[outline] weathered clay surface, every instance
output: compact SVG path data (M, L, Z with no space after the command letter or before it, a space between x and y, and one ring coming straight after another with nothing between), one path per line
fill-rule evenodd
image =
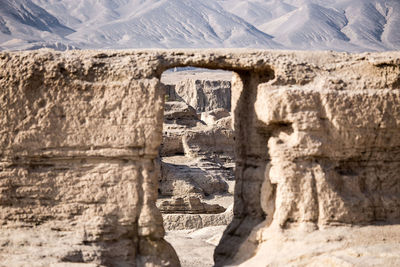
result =
M227 128L223 127L218 127L216 124L214 127L210 127L204 128L200 131L188 131L183 135L182 142L185 155L192 157L197 157L202 155L209 156L216 155L220 155L231 156L233 159L234 149L234 142L233 133L232 129Z
M183 85L187 85L187 92L192 90L190 83L182 83L174 76L184 76L180 73L165 72L162 77L161 81L171 83L166 88L166 100L164 110L163 139L160 152L161 170L159 181L159 197L163 198L170 197L183 197L190 196L203 198L207 197L211 198L216 195L230 195L233 203L233 195L229 191L228 180L233 180L234 147L233 132L231 125L231 113L225 109L219 108L206 112L196 113L195 109L174 93L171 87L178 83L182 93L184 89ZM196 86L199 91L206 90L202 86L208 83L201 81ZM211 103L206 103L205 109L210 109ZM206 82L214 84L209 78ZM199 213L194 208L193 213ZM198 72L199 77L204 73ZM230 88L225 88L229 91L230 96ZM185 213L190 213L187 209Z
M351 240L338 240L337 246L343 249L341 261L332 260L335 254L325 243L324 235L335 235L335 226L342 225L378 225L375 230L391 233L393 238L385 243L391 245L398 243L400 195L400 158L399 149L400 95L399 91L400 63L399 54L393 54L386 59L378 58L384 55L353 55L341 62L332 63L339 54L332 54L322 59L310 59L305 69L299 66L275 69L275 78L267 82L264 77L253 73L237 76L233 90L235 106L236 154L237 165L236 174L235 217L216 250L215 259L218 265L235 262L253 266L276 265L286 266L330 263L336 265L360 264L374 259L374 254L365 253L362 260L356 260L358 254L351 254L352 247L363 245L367 248L374 237L369 236L369 227L350 236ZM386 258L380 255L381 264L393 266L400 258L393 253ZM231 245L248 233L248 228L252 228L250 236L235 252ZM283 253L281 249L270 249L281 244L288 245L289 256ZM313 232L314 241L302 242L303 234ZM308 249L307 242L313 242L321 248L318 252ZM295 241L298 250L293 250L289 245L288 236ZM299 235L279 235L290 229ZM344 227L343 234L351 232L351 228ZM258 261L245 261L254 255ZM295 77L301 75L301 80Z
M169 214L175 213L190 214L216 214L225 212L225 208L217 204L209 204L202 202L200 198L192 196L183 198L179 197L169 201L167 200L160 202L157 206L162 213Z
M167 231L174 230L201 229L205 227L218 226L224 226L228 225L231 221L233 216L233 208L231 204L223 213L212 214L208 214L204 213L200 214L163 214L164 223L164 227ZM218 239L215 245L217 245L220 239ZM221 229L221 235L224 229Z
M227 109L221 108L212 109L216 103L222 103L228 96L230 101L230 87L225 88L229 94L214 94L221 89L202 88L211 84L220 84L228 78L228 73L198 71L186 71L164 72L160 81L166 84L166 99L164 112L163 139L160 156L161 170L157 206L162 213L164 221L164 228L168 231L166 236L174 247L181 260L183 266L211 266L213 253L204 253L208 249L215 248L221 238L224 228L231 222L233 215L233 193L232 186L234 182L233 172L234 166L233 143L233 133L231 123L231 114ZM203 101L204 110L213 109L209 111L197 111L186 102L199 106L197 102L187 98L188 92L193 92L193 86L184 76L191 77L193 74L196 78L196 90L209 98L209 101ZM184 231L203 231L200 229L207 229L207 235L193 241L189 234L185 235ZM176 93L175 88L178 84L180 89L180 96ZM210 77L202 77L206 80L200 81L202 76L211 73ZM228 211L224 212L227 205L231 205ZM209 95L204 94L208 89ZM182 98L186 96L187 102ZM196 256L200 249L202 252Z
M197 196L201 196L210 195L218 193L224 193L228 191L228 186L225 180L234 174L229 170L221 170L221 166L209 161L207 159L203 162L196 159L191 161L189 157L179 164L163 162L161 164L160 186L159 193L163 196L186 196L190 195Z
M231 110L231 82L229 81L201 80L199 79L188 79L178 82L175 86L175 97L181 99L187 103L194 108L199 112L210 111L215 109L222 108L229 111ZM172 92L170 95L174 95Z
M156 208L158 168L155 162L162 137L164 89L158 80L164 70L179 66L193 66L236 71L232 86L232 103L234 114L236 174L234 217L216 250L215 257L217 265L242 263L247 266L311 264L363 265L377 259L380 265L395 266L400 262L398 251L400 224L400 53L356 54L317 52L203 50L199 51L74 51L63 53L45 51L0 53L0 205L1 235L0 261L5 266L47 266L51 264L78 262L101 266L144 266L179 265L174 251L163 238L164 232L160 213ZM278 260L279 253L270 253L276 243L291 253L285 260ZM345 239L334 239L334 250L325 244L338 232L344 233ZM38 233L46 233L51 239L43 242ZM316 252L308 248L309 243L322 248ZM43 253L31 253L39 248ZM378 233L384 233L384 241Z
M162 156L167 156L180 154L184 154L182 138L185 133L187 129L189 129L198 125L202 125L202 123L199 119L194 108L181 101L165 101L164 113L163 136L163 140L161 145L160 154Z
M222 124L217 122L223 119L230 119L231 115L231 113L225 109L221 108L220 108L209 111L201 113L201 115L200 119L208 125L212 126ZM231 128L231 124L228 123L227 127L224 128Z
M141 57L103 55L96 52L57 54L49 52L1 54L0 67L0 127L1 131L0 138L1 153L0 162L0 206L1 236L9 236L10 240L3 240L3 244L10 244L11 250L5 245L0 253L0 261L8 266L28 266L53 264L59 262L83 262L119 266L143 264L160 266L162 262L175 266L179 264L172 248L163 239L162 217L156 207L158 170L154 163L162 137L163 106L164 98L162 87L158 79L145 74L147 67L139 63ZM34 235L39 232L48 233L50 240L40 242L45 260L35 261L36 255L30 255L28 247L33 251L38 244ZM61 241L65 250L61 253L52 253ZM27 235L19 236L21 227L36 231L22 231ZM65 257L70 254L83 256ZM17 236L21 241L13 242ZM62 239L64 235L72 238Z

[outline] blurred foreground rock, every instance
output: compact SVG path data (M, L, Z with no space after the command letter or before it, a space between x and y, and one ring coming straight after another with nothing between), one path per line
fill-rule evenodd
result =
M163 129L178 142L165 154L169 164L178 165L175 156L189 158L204 163L203 167L213 169L215 164L232 170L225 148L219 144L232 136L224 125L234 125L235 179L233 218L216 249L214 256L216 266L231 265L254 266L322 266L396 266L400 265L400 81L400 52L354 54L323 52L223 50L172 51L71 51L63 53L46 50L0 54L0 266L54 266L78 264L82 266L180 266L175 250L163 239L165 235L161 213L156 206L161 165L159 158L163 124L171 124ZM173 112L166 123L163 116L166 89L159 81L162 71L177 66L192 66L235 71L232 83L232 124L213 115L221 129L208 129L213 119L204 121L186 105L178 104L172 109L184 107L185 113ZM230 179L220 179L216 173L210 180L229 189ZM201 189L190 193L208 203L204 184ZM196 121L180 123L175 116L188 116ZM210 153L204 148L213 143L217 148ZM175 220L186 227L187 218ZM197 178L190 178L184 184L192 185ZM202 226L208 219L201 218ZM219 216L224 213L206 215Z

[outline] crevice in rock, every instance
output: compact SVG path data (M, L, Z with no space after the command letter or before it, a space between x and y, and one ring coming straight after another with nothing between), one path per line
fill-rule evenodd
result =
M236 164L235 178L236 178L235 196L234 217L232 222L225 231L220 243L216 249L214 256L216 266L221 266L232 263L235 259L240 248L247 239L254 228L266 219L266 213L262 206L261 189L267 178L265 174L269 160L268 151L268 136L258 130L259 123L255 112L254 105L257 95L258 85L266 82L274 77L274 73L272 69L267 69L262 72L256 71L239 70L236 77L237 81L233 85L233 97L235 104L235 142ZM252 253L250 251L246 257L251 257ZM241 261L246 260L242 256Z

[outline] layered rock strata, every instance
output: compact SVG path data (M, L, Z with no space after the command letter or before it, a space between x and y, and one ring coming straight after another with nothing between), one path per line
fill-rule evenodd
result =
M160 158L161 169L158 206L163 215L165 229L169 231L196 229L209 226L217 226L226 225L232 220L232 212L224 213L225 209L219 203L226 206L233 203L234 163L234 149L233 132L231 123L230 102L231 94L230 81L224 80L212 80L219 78L228 79L228 72L209 72L200 70L167 72L160 79L165 84L166 96L163 131L163 141L161 145ZM185 75L190 77L199 75L199 79L186 79ZM202 202L205 199L212 201L212 205ZM175 242L171 244L180 248ZM210 74L207 78L205 74Z
M170 197L183 197L190 196L204 198L228 193L229 183L234 180L233 173L234 151L233 131L231 125L231 114L229 109L221 108L214 108L211 103L224 103L228 95L230 100L230 82L222 80L211 81L212 73L208 79L204 80L184 79L180 81L178 77L185 77L181 72L165 72L160 80L169 84L165 85L166 95L163 130L163 140L160 151L161 171L159 189L159 197L163 198ZM192 103L187 95L195 92L200 95L208 95L207 101L203 103L203 109L212 111L199 111L196 103ZM225 95L220 93L222 84L228 93ZM194 87L188 80L196 82ZM199 77L206 72L198 72ZM178 85L180 91L174 91ZM204 85L215 85L212 87Z
M163 201L157 206L162 213L169 214L177 213L190 214L216 214L225 212L225 208L217 204L208 204L203 202L197 197L190 196L185 198L179 197L175 198L171 201Z
M161 216L156 207L158 168L155 161L162 138L164 91L159 79L165 69L182 66L191 66L230 70L236 73L232 85L232 103L234 114L236 169L234 217L216 250L215 259L217 265L238 264L257 266L274 265L378 265L395 266L399 264L400 222L400 136L400 53L356 54L321 52L253 51L152 51L72 51L64 53L45 51L0 53L0 200L1 240L0 261L3 266L48 266L52 264L73 263L112 266L178 266L179 262L172 248L165 242Z
M215 109L222 108L229 111L231 110L231 81L220 81L208 79L206 80L194 79L190 79L190 78L183 81L178 82L175 86L175 97L187 103L194 108L197 112L201 112L210 111Z
M170 231L182 230L195 229L199 229L207 227L217 227L218 231L218 235L219 239L214 241L217 245L223 233L224 229L218 227L229 225L228 224L232 221L233 215L233 204L227 208L228 209L223 208L224 212L211 214L209 213L189 214L185 213L167 213L163 214L164 224L165 230ZM219 207L219 211L223 211Z
M43 51L39 52L1 53L0 58L0 132L0 217L2 244L0 255L0 266L47 266L60 262L78 262L109 266L163 265L178 266L179 261L172 247L163 240L164 233L161 214L156 207L158 174L155 161L162 138L164 92L159 80L149 73L147 63L140 65L140 60L146 58L138 54L114 56L97 52L75 52L62 54ZM41 253L31 253L40 246Z

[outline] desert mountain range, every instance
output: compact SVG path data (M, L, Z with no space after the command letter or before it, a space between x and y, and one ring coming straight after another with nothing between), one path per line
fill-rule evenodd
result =
M0 7L0 50L38 49L44 46L59 50L74 49L176 48L229 48L233 47L275 49L332 50L354 52L396 50L400 48L400 0L252 0L248 1L236 0L72 0L65 1L55 0L2 0Z

